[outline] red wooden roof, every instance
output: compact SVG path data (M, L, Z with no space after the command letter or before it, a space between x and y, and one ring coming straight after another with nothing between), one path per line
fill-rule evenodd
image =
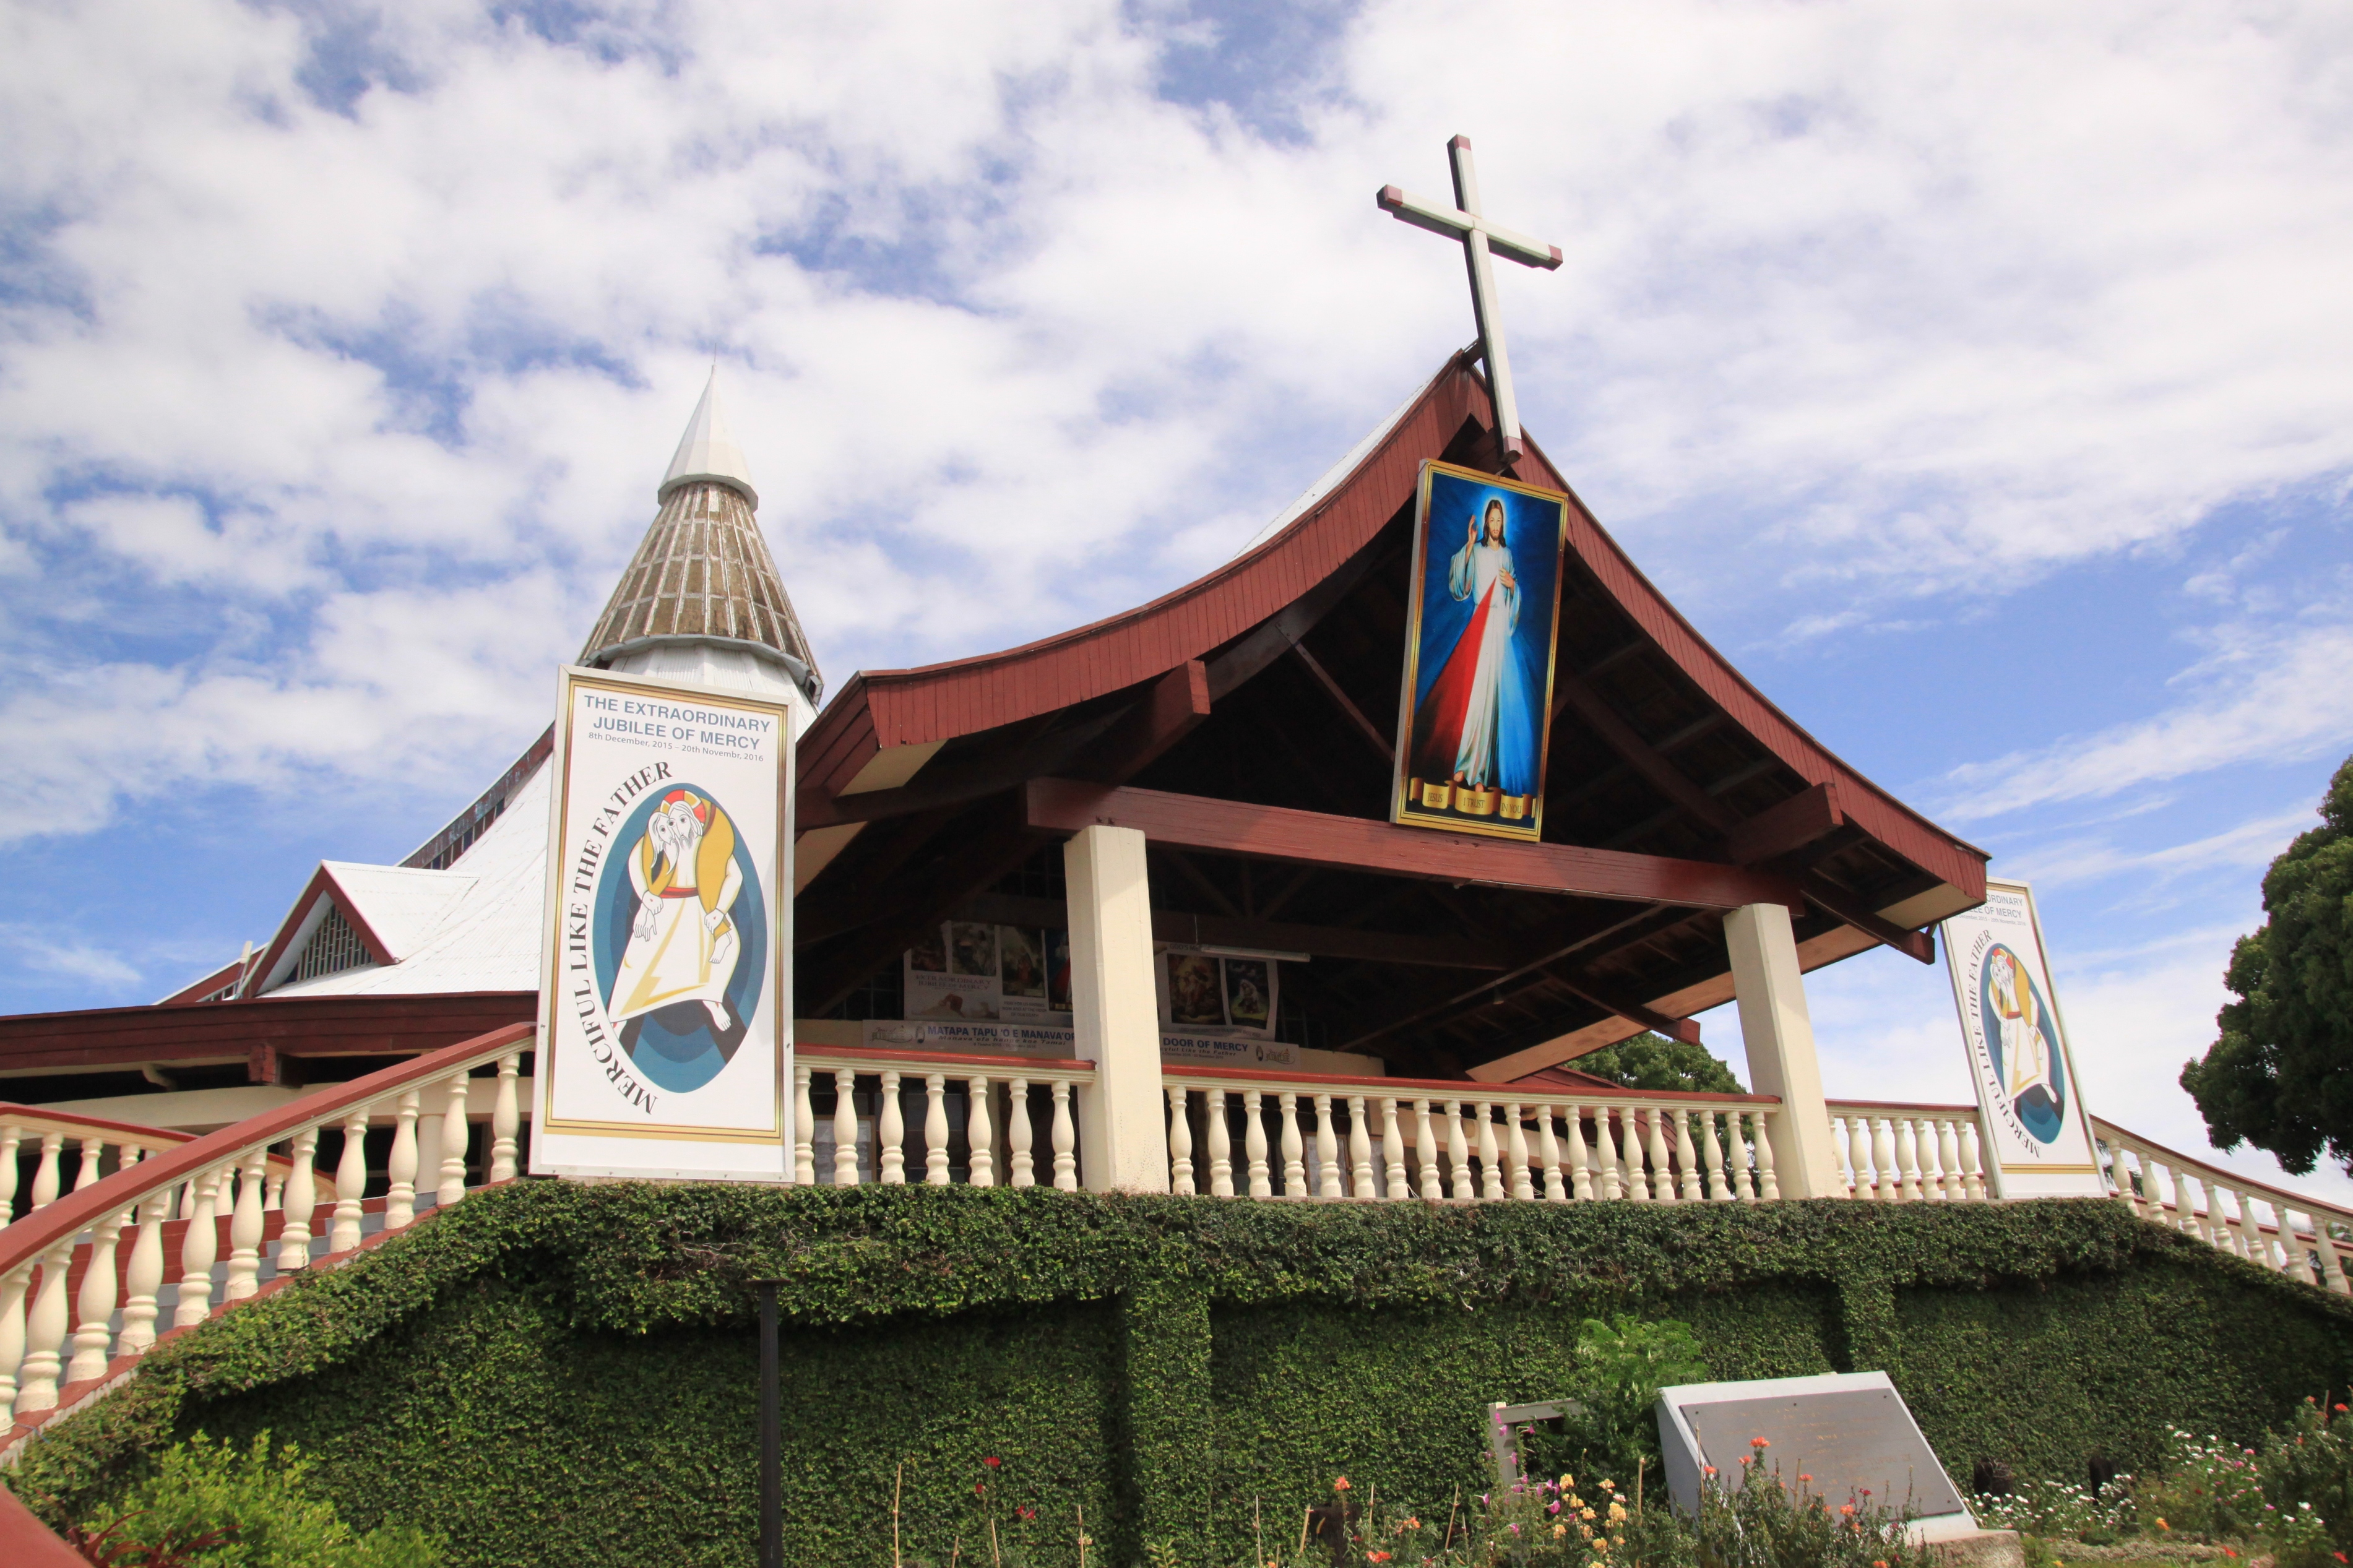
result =
M1470 419L1484 426L1492 417L1483 382L1465 356L1455 357L1344 478L1289 527L1199 578L1137 608L1015 648L912 669L859 672L839 691L801 742L800 780L827 795L838 791L884 749L945 742L1043 715L1149 680L1240 637L1297 601L1366 545L1412 497L1422 461L1440 457ZM1975 901L1983 900L1986 855L1896 799L1831 752L1774 705L1681 615L1571 492L1568 549L1660 655L1717 705L1736 726L1808 784L1832 785L1849 821L1877 844ZM1524 480L1570 490L1533 439L1517 472Z

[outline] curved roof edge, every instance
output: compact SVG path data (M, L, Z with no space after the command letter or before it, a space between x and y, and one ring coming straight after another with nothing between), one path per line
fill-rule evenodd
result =
M1471 356L1458 353L1391 421L1345 475L1266 537L1201 577L1134 608L1015 647L913 668L858 672L839 690L801 743L801 779L817 787L838 790L881 751L940 742L1015 722L1151 679L1247 632L1299 598L1362 549L1413 495L1421 460L1440 457L1468 417L1490 426L1493 409ZM1987 854L1939 826L1846 763L1772 703L1684 618L1616 543L1530 437L1521 475L1570 494L1569 545L1616 604L1667 658L1764 748L1810 784L1835 784L1850 819L1879 843L1975 899L1982 899Z

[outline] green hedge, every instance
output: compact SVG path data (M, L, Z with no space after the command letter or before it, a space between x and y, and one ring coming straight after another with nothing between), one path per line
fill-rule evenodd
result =
M36 1443L12 1483L53 1521L101 1509L153 1448L198 1427L239 1438L265 1427L316 1453L344 1516L362 1528L397 1519L447 1534L461 1564L750 1564L756 1512L754 1279L783 1280L787 1560L813 1564L888 1563L893 1487L909 1560L987 1562L991 1513L1009 1562L1072 1563L1081 1507L1103 1563L1135 1563L1145 1542L1176 1542L1192 1562L1246 1558L1256 1516L1288 1552L1301 1510L1343 1472L1391 1500L1437 1511L1482 1485L1482 1404L1556 1395L1579 1321L1608 1310L1684 1318L1721 1378L1884 1368L1957 1477L1991 1457L2024 1474L2079 1475L2090 1456L2145 1465L2171 1423L2249 1440L2303 1395L2343 1386L2353 1371L2353 1302L2281 1279L2104 1203L1651 1205L1261 1203L925 1187L793 1190L527 1182L480 1194L343 1268L311 1278L153 1351L135 1381Z

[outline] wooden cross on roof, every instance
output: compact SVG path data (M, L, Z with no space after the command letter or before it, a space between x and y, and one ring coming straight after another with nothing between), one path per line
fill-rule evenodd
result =
M1469 138L1458 134L1448 142L1455 200L1452 206L1409 194L1391 184L1377 193L1377 205L1400 220L1460 241L1463 248L1496 424L1495 429L1501 465L1507 468L1525 454L1490 259L1494 252L1528 266L1556 270L1563 259L1561 249L1503 227L1483 216Z

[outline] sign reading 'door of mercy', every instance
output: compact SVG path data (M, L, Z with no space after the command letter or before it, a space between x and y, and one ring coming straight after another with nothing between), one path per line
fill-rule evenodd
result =
M1567 495L1448 464L1426 460L1420 468L1392 817L1396 823L1533 840L1539 839L1567 504Z
M1968 1061L1987 1134L1986 1163L1997 1197L2105 1196L2089 1122L2055 997L2031 889L2026 884L1989 880L1984 906L1942 921L1942 935Z
M744 693L566 667L560 677L538 1053L538 1100L530 1165L533 1173L782 1181L789 1145L791 883L788 868L793 742L788 708Z

